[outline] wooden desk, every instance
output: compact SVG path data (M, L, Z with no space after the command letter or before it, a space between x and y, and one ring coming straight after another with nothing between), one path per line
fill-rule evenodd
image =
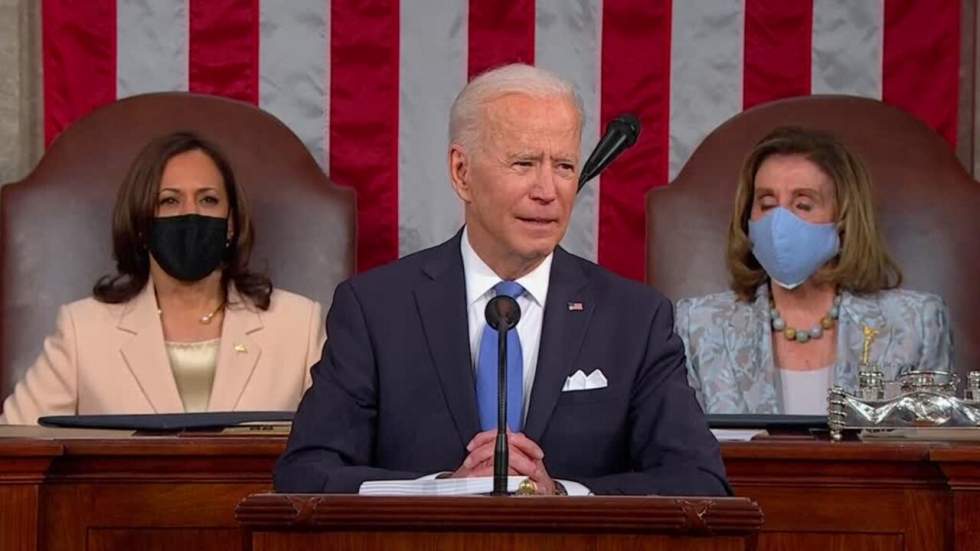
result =
M0 439L0 550L137 549L241 549L241 540L233 508L247 495L270 490L272 467L285 442L283 438L182 437L121 439ZM759 550L786 549L964 550L980 548L980 445L875 443L814 441L808 440L772 440L723 445L724 459L737 494L759 502L766 519L759 541Z
M837 442L804 440L794 441L769 440L725 445L723 450L727 472L737 494L755 499L766 515L766 524L759 542L759 550L901 550L942 551L952 548L955 511L957 524L980 522L980 509L971 512L954 510L953 495L971 491L965 488L953 489L944 471L946 465L941 454L951 449L950 444ZM971 468L980 473L980 446L959 448L972 462ZM978 540L960 540L956 549L977 549Z
M0 440L0 550L172 550L242 550L241 530L234 518L234 506L248 494L271 491L271 471L286 442L283 438L185 438L181 437L92 440Z
M365 551L432 549L447 550L493 550L592 549L597 551L644 550L738 551L755 549L755 539L763 519L757 505L744 498L595 497L528 497L497 498L482 496L456 497L374 497L358 496L257 494L241 502L235 514L250 533L251 551L287 551L297 549L354 549Z

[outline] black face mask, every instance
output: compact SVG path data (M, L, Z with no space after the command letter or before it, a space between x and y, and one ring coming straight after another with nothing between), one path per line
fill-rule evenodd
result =
M225 257L228 244L228 219L191 214L169 217L158 217L154 219L149 242L149 249L156 261L166 273L179 280L189 282L201 280L215 270Z

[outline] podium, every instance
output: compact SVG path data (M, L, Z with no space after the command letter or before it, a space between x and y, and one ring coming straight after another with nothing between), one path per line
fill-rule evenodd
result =
M511 549L555 550L584 549L597 550L754 550L764 516L757 505L747 498L589 497L500 497L478 496L452 497L392 497L340 495L256 494L243 499L234 512L253 551L283 551L296 549L393 550L485 550Z

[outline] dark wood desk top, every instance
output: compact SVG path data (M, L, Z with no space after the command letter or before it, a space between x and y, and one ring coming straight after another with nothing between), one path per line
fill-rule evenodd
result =
M505 527L512 530L592 532L596 531L640 533L669 532L709 535L737 533L743 534L758 531L763 524L763 516L756 503L744 498L681 498L628 496L575 498L549 497L513 497L497 498L486 496L444 497L392 497L343 495L259 494L244 499L236 509L236 518L244 525L252 527L307 527L345 529L394 529L437 528L448 525L458 529L479 530Z
M20 455L129 456L172 456L176 455L217 456L279 455L285 447L286 436L215 436L208 433L158 436L150 435L86 438L68 436L50 437L6 437L0 431L0 458ZM725 442L720 445L725 459L756 459L861 461L876 460L905 461L968 461L980 459L980 443L956 442L886 441L865 442L857 441L834 442L826 439L800 437L796 438L764 438L746 442Z
M201 435L80 438L72 437L46 438L28 437L4 438L0 433L0 460L9 465L17 457L22 465L27 460L49 476L100 477L123 468L131 475L146 475L157 479L164 473L175 475L189 471L214 473L221 472L251 473L268 480L274 460L284 451L286 438L281 436L221 436ZM735 484L761 476L824 477L845 474L853 477L856 468L864 472L863 478L887 478L900 474L923 481L933 481L943 478L943 465L980 465L980 443L918 442L836 442L811 438L786 439L775 438L741 442L722 443L722 452L729 474ZM0 481L9 473L9 469L0 469ZM766 468L760 473L760 464Z

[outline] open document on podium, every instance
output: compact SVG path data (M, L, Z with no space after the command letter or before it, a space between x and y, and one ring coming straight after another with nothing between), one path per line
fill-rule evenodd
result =
M363 495L392 496L446 496L488 494L493 491L493 477L472 477L470 478L454 478L436 479L426 478L410 480L390 480L366 481L360 486L359 494ZM516 492L521 481L526 477L514 476L508 476L508 492Z

